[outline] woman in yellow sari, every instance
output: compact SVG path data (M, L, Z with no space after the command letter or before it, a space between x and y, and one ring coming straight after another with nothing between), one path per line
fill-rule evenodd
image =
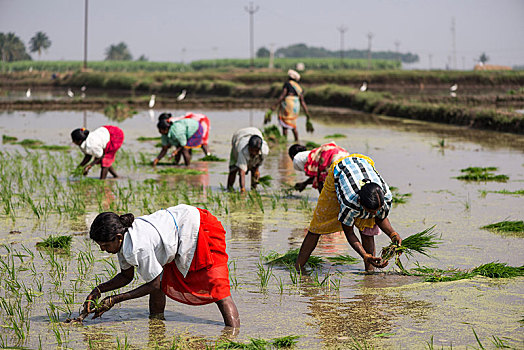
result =
M290 69L288 72L288 81L284 83L282 92L277 101L271 110L275 110L279 106L278 114L279 120L282 130L283 135L287 137L287 130L291 129L294 135L295 141L298 141L298 132L296 127L296 123L300 110L301 105L309 121L310 116L308 109L303 96L303 90L298 82L300 79L300 73Z
M399 234L394 230L389 221L388 216L392 202L392 194L389 187L376 170L372 158L359 154L351 154L332 163L323 188L318 200L308 231L300 249L295 266L300 271L304 271L304 266L316 246L321 235L344 231L347 241L351 246L363 259L366 272L372 272L375 267L382 268L388 264L380 258L375 256L375 247L374 236L383 231L392 241L400 245L402 241ZM361 240L354 234L354 227L358 229Z

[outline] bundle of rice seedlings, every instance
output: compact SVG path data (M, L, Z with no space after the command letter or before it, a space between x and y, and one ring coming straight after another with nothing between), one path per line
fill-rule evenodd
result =
M314 132L314 128L309 116L307 116L306 121L306 130L308 133L312 133Z
M435 225L420 232L407 237L402 240L402 244L399 246L393 242L387 246L382 248L380 256L381 254L382 261L388 261L395 256L395 263L402 271L406 271L403 267L400 259L400 254L404 253L409 256L413 256L415 253L419 253L428 256L427 250L436 246L441 243L440 235L434 231Z
M347 255L339 255L332 257L327 257L326 259L332 263L336 265L343 265L356 264L361 260L359 259L351 256L346 254Z
M503 221L492 224L486 225L481 227L481 229L486 229L499 232L515 232L517 233L524 232L524 221L520 220L521 221Z
M284 254L280 254L276 252L271 252L266 256L264 258L268 264L277 264L287 266L294 266L298 256L299 248L290 250ZM311 255L309 258L307 263L310 267L315 268L319 266L326 261L321 257Z
M271 175L266 175L259 178L258 183L262 185L264 187L269 187L271 184L271 182L273 179Z
M36 246L40 248L45 248L62 249L66 250L70 248L72 240L72 236L50 236L41 242L36 242Z
M217 156L210 154L209 154L205 156L201 158L200 157L200 161L218 162L222 162L226 160L225 159L217 157Z
M524 276L524 265L519 267L508 266L506 263L491 262L491 263L484 264L477 267L472 270L474 274L492 278L509 278L513 277Z
M308 141L305 146L308 150L312 150L312 149L320 147L321 145L317 143L310 141Z
M468 167L470 168L461 169L461 172L466 174L465 175L457 176L456 178L461 180L472 181L489 181L506 182L509 178L508 176L503 174L496 175L492 172L498 170L498 167L487 167L483 168L479 167Z

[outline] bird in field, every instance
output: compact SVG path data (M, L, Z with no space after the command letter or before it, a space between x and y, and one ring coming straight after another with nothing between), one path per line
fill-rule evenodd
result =
M183 100L186 96L187 91L185 90L187 89L183 89L181 93L180 92L179 96L177 96L176 100L179 101Z
M71 98L75 97L74 96L74 95L73 91L69 88L67 91L67 95Z
M26 92L26 98L30 98L31 96L31 88L28 88Z
M367 91L368 85L366 81L364 81L361 86L360 89L361 92L363 92Z
M156 97L153 93L153 96L152 94L149 102L149 107L150 109L154 107L155 103L155 99Z
M450 96L452 97L456 97L457 95L456 91L458 90L458 86L455 82L450 88Z

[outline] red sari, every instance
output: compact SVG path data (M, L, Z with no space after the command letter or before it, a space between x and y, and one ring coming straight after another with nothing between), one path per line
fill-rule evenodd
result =
M318 188L319 183L324 183L328 174L329 169L334 159L334 157L340 154L349 155L349 153L343 148L338 146L334 143L328 143L314 149L309 153L307 161L304 168L305 174L309 177L314 177L313 188Z
M198 236L197 247L188 273L185 278L177 268L174 261L164 266L162 280L162 289L165 294L171 298L182 303L192 305L202 305L212 303L225 298L231 295L230 290L228 264L228 256L226 252L225 231L220 221L208 211L204 209L197 208L200 213L200 228Z
M104 128L106 128L110 135L110 140L104 150L104 154L101 163L101 167L110 167L113 163L115 159L115 155L118 150L122 145L124 140L124 134L122 130L118 127L109 125L105 125Z

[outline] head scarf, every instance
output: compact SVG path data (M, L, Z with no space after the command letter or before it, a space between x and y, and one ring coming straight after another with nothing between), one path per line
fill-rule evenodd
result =
M288 76L292 79L296 81L299 81L300 79L300 74L294 70L290 69L289 71L288 69Z

